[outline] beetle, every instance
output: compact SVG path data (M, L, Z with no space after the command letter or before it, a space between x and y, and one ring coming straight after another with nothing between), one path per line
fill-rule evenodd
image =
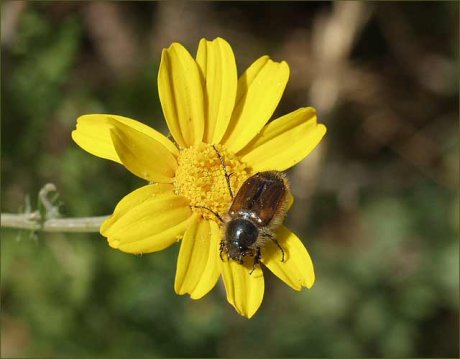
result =
M282 223L286 214L290 197L289 183L285 175L278 171L269 171L259 172L246 179L241 186L235 196L231 188L230 179L223 159L215 146L213 146L222 164L225 176L232 200L228 212L223 218L217 213L208 208L223 224L223 234L219 249L220 257L222 261L224 252L228 259L237 261L242 265L245 257L249 256L254 258L253 267L250 274L255 270L256 265L260 263L262 248L268 240L273 241L280 250L282 255L281 261L284 262L285 253L275 236L275 231Z

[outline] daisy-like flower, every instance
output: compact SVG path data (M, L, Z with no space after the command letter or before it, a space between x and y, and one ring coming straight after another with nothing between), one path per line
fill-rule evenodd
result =
M229 44L220 37L212 41L201 39L195 60L181 44L175 43L163 50L158 77L158 90L165 119L174 141L142 123L119 115L92 114L79 117L72 138L78 145L91 154L120 163L136 176L146 180L148 184L128 194L117 205L112 216L107 219L100 228L101 234L107 238L110 246L128 253L139 254L159 251L181 240L174 287L177 294L189 294L192 299L199 299L208 293L222 276L229 303L242 315L251 318L262 303L264 292L263 270L258 265L251 275L252 264L220 259L221 223L209 209L220 214L226 213L232 201L227 185L223 167L213 147L217 148L222 157L235 192L248 177L260 171L272 170L283 171L298 163L314 149L326 132L325 126L317 123L315 110L310 107L302 108L276 119L267 124L279 102L289 77L289 68L286 62L274 62L267 55L257 59L238 79L234 55ZM285 253L285 262L280 261L279 249L271 241L262 248L262 264L295 290L312 287L315 278L312 261L305 247L295 234L282 225L277 232L277 238Z

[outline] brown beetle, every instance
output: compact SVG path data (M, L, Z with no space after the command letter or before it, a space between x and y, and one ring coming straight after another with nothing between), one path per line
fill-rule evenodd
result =
M241 186L234 197L224 162L218 150L214 148L223 166L225 175L231 196L233 200L227 214L224 219L217 213L211 210L224 225L223 238L220 243L220 256L223 261L222 253L226 253L228 258L237 261L242 264L246 256L254 257L252 273L256 265L260 263L261 255L261 249L268 239L272 241L278 246L282 254L282 260L284 263L284 251L275 236L274 231L282 222L287 211L290 194L288 182L284 174L277 171L267 171L257 173L247 179Z

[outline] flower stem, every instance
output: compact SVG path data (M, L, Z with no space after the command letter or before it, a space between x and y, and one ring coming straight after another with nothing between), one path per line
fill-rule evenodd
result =
M25 214L19 214L1 213L1 228L8 228L25 229L27 230L49 232L71 232L75 233L90 232L99 232L99 229L103 221L109 217L107 216L72 218L56 218L48 219L42 222L41 217L38 211Z

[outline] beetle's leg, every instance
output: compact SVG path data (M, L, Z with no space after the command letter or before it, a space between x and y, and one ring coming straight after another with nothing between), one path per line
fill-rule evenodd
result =
M277 239L272 236L270 236L270 238L276 245L280 250L282 253L282 258L281 262L284 262L285 258L285 253L283 249L277 240Z
M257 264L261 263L260 262L261 256L261 251L260 247L257 247L256 249L256 253L254 257L253 266L253 267L250 273L249 274L251 275L255 269Z
M219 254L220 258L223 262L223 258L222 254L225 248L225 244L224 240L222 240L220 241Z
M230 179L231 173L230 176L227 172L226 166L224 161L220 153L217 149L215 145L213 144L212 146L216 153L222 165L224 172L229 191L232 199L234 198L234 195L231 186Z

